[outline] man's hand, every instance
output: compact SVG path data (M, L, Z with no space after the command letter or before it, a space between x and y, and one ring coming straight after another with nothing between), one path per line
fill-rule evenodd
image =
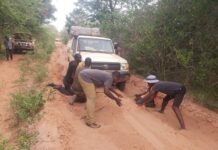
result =
M120 107L122 106L121 99L117 98L116 97L116 101L115 99L117 105Z

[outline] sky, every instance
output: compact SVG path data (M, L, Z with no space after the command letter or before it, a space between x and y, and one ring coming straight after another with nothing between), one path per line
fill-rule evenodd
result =
M68 15L74 8L74 3L78 0L52 0L52 4L56 7L57 11L54 14L54 15L56 18L56 20L50 23L53 25L59 30L57 31L61 31L64 27L66 19L66 15Z

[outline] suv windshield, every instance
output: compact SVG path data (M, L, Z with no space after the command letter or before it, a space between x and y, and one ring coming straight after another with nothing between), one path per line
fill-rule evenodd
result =
M102 52L113 53L112 43L111 40L104 39L100 39L84 38L79 38L78 43L80 52L81 51L85 51L98 52Z

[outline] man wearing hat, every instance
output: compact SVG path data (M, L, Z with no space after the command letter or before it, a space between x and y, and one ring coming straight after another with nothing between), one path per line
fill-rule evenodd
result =
M176 82L166 81L160 81L153 75L148 75L145 80L148 84L149 88L150 89L148 94L143 98L143 102L145 102L149 100L154 99L157 93L160 92L166 94L166 95L163 99L162 105L160 111L158 112L163 113L165 109L165 108L170 100L173 99L174 99L173 105L172 108L175 113L178 120L182 129L185 129L185 126L183 118L181 113L179 109L179 107L181 103L186 92L186 90L185 86L181 84Z

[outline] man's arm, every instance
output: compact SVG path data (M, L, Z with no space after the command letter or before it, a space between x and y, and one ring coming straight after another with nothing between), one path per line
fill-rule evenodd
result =
M152 90L142 99L143 104L144 103L149 100L152 99L154 99L155 96L157 92L156 92Z
M149 91L145 91L145 92L138 94L134 95L136 96L140 96L144 95Z
M114 89L112 86L109 90L113 92L115 94L120 98L124 97L120 94L118 93L117 93L115 89Z
M106 95L110 98L114 100L115 100L117 105L120 106L122 105L121 101L122 100L116 97L111 93L109 88L108 87L104 87L104 91L105 95Z

